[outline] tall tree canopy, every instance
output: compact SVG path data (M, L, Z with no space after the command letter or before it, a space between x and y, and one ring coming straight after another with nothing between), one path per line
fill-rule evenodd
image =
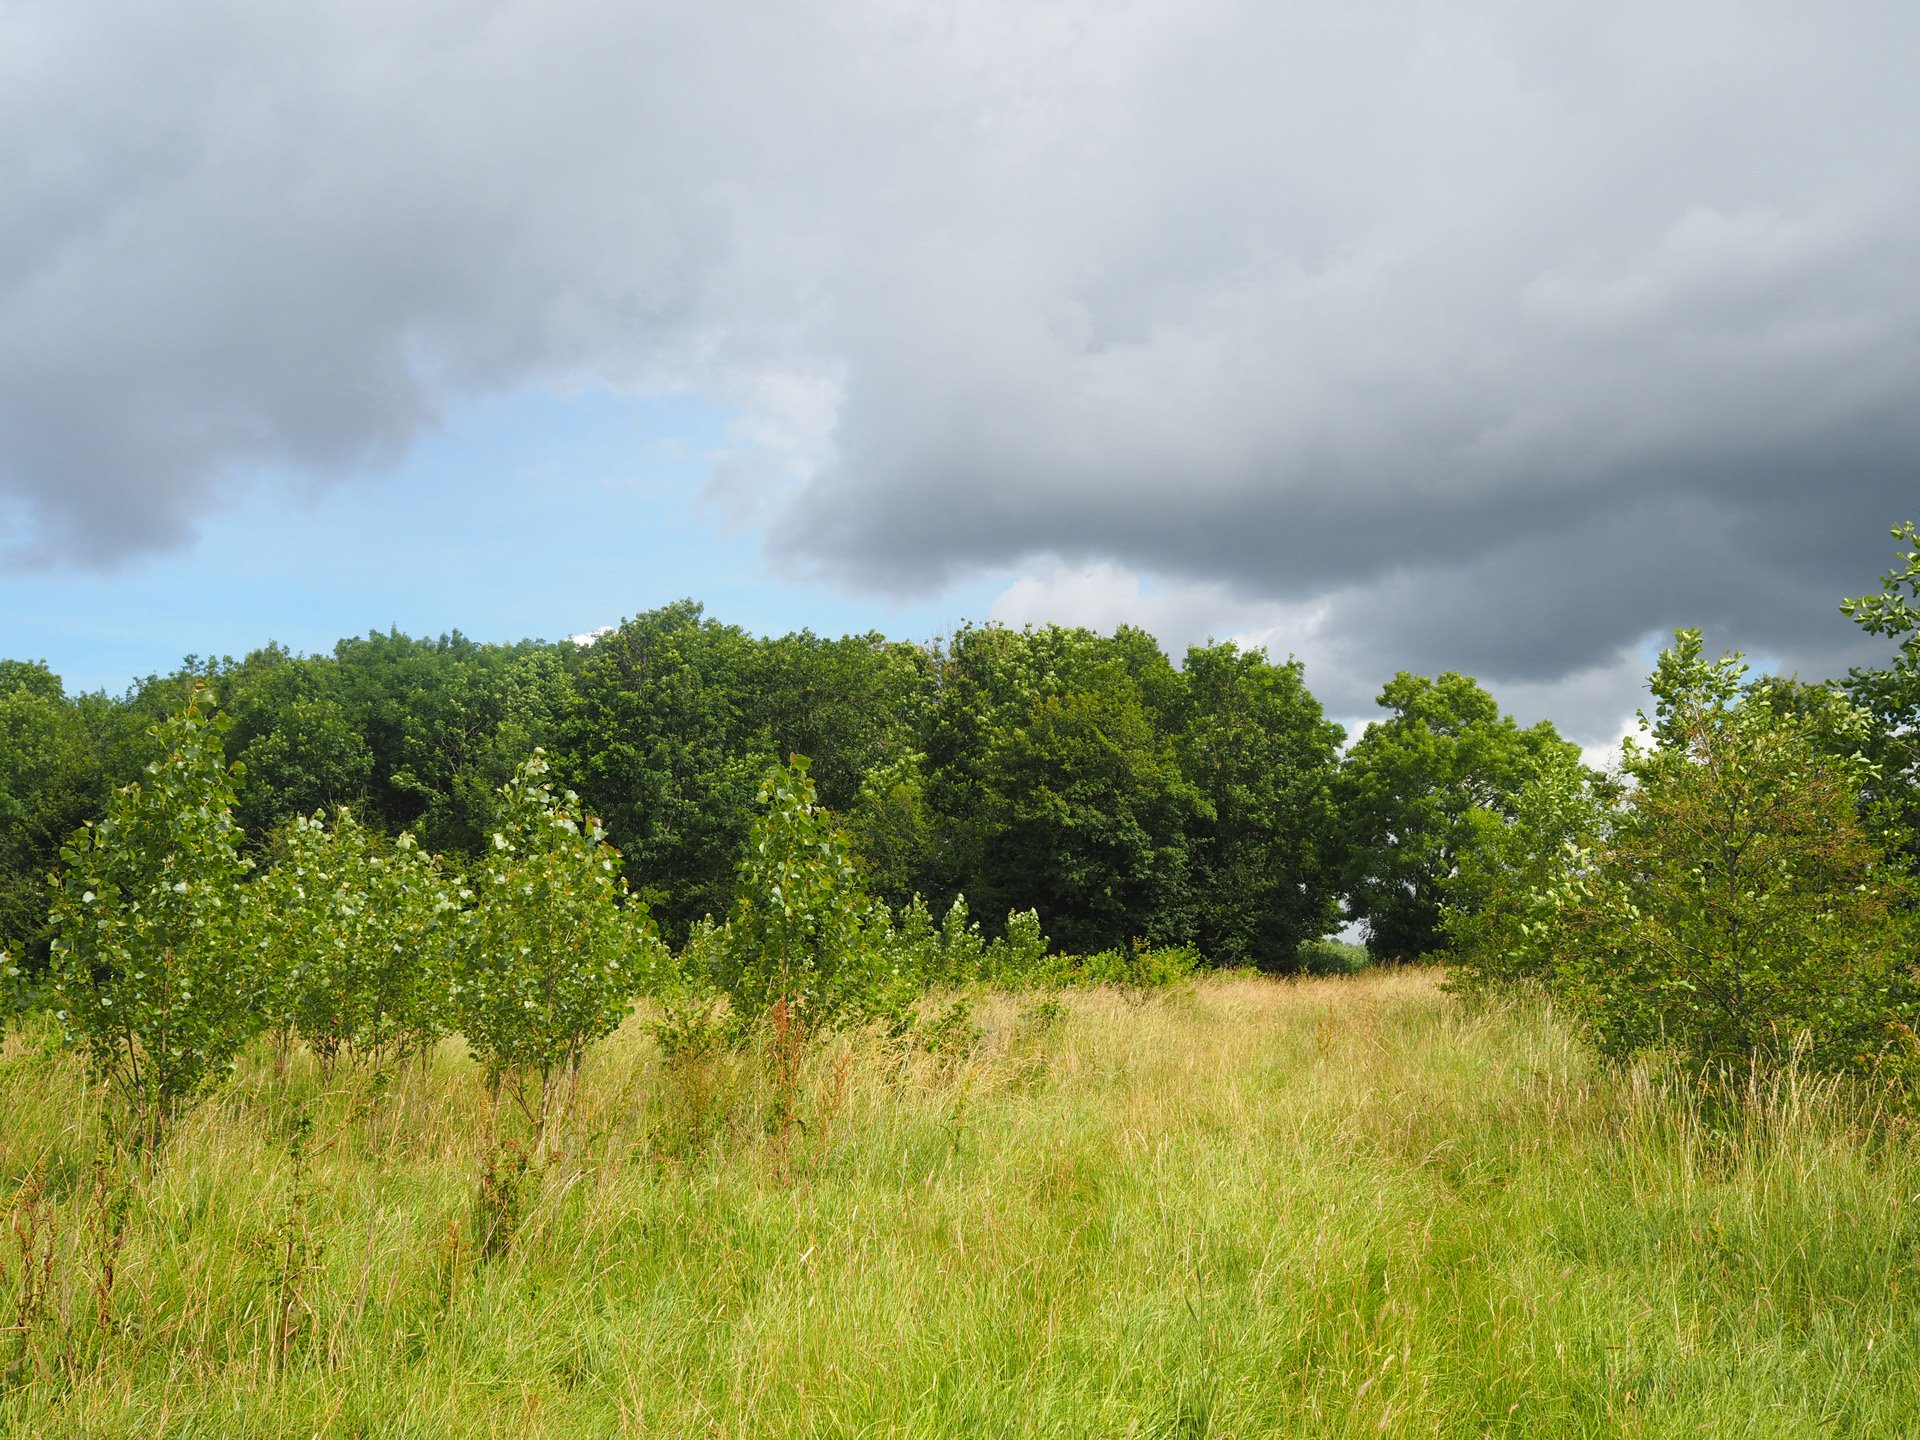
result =
M1226 643L1188 649L1183 672L1184 691L1178 744L1183 772L1201 802L1189 834L1195 920L1194 939L1206 954L1220 961L1286 968L1300 943L1326 935L1338 925L1339 837L1334 788L1343 729L1328 721L1305 685L1300 663L1272 664L1262 652Z
M602 819L635 884L669 937L677 941L691 922L707 914L724 915L731 900L733 867L751 822L758 782L773 760L770 737L757 712L753 638L741 629L707 618L698 603L684 601L634 618L590 646L576 685L576 701L555 757L555 770L578 790L588 811Z
M1350 915L1366 924L1368 949L1378 958L1413 959L1444 948L1440 927L1444 887L1455 872L1463 845L1472 843L1475 811L1511 815L1520 788L1555 755L1577 758L1577 748L1562 740L1547 721L1522 730L1474 680L1451 671L1430 679L1402 671L1384 689L1377 702L1390 713L1368 727L1353 746L1341 771L1338 797L1346 848L1344 877Z

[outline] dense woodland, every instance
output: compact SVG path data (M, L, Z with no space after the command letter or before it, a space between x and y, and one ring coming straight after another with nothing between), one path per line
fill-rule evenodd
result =
M150 677L121 698L68 694L41 664L0 665L0 931L19 954L45 955L46 879L66 838L154 757L152 727L206 681L232 722L223 743L234 770L236 819L260 852L293 816L348 807L363 823L459 861L479 856L496 822L500 788L535 747L606 827L634 887L675 942L704 914L724 915L762 774L794 754L808 756L820 803L839 818L872 892L898 907L917 892L940 904L962 892L982 917L1035 907L1059 945L1090 952L1135 940L1193 945L1214 961L1288 969L1299 944L1338 928L1347 894L1384 953L1412 955L1431 948L1438 892L1461 811L1514 793L1544 754L1569 751L1546 725L1519 730L1470 679L1399 676L1381 698L1389 713L1341 765L1342 735L1307 688L1301 667L1223 644L1192 648L1177 668L1145 632L969 627L928 646L869 636L757 638L684 602L638 616L590 644L419 639L392 632L342 640L329 655L297 656L275 646ZM1406 781L1423 769L1432 785L1415 798ZM1405 836L1386 861L1378 840Z

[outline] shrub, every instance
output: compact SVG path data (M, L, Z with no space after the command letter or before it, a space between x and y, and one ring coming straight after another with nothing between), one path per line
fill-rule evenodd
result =
M1035 981L1046 959L1048 943L1034 910L1010 912L1003 936L987 941L978 924L971 921L965 896L957 896L937 930L924 901L916 893L885 933L894 968L923 988L981 982L1015 987ZM876 907L875 921L884 927L883 907Z
M458 895L435 857L425 854L407 832L385 848L343 808L329 827L323 814L294 818L281 836L279 859L255 887L272 979L272 1016L289 1032L299 1034L327 1067L344 1048L367 1056L428 1046L445 1028L453 949L461 915Z
M879 1017L901 1020L917 989L916 976L900 965L883 912L867 895L840 833L817 803L806 757L794 756L789 764L769 770L758 792L762 813L755 819L738 873L737 896L727 924L708 941L704 952L716 985L727 995L737 1024L749 1025L780 1006L788 1021L810 1032Z
M1864 762L1835 753L1831 737L1865 721L1836 695L1785 710L1746 684L1739 656L1704 661L1697 632L1681 631L1651 677L1657 714L1642 724L1653 744L1627 743L1623 768L1632 786L1617 795L1539 792L1532 812L1530 844L1517 846L1470 937L1469 972L1495 981L1535 977L1579 1014L1602 1050L1613 1055L1667 1048L1699 1064L1742 1064L1792 1051L1824 1070L1865 1069L1906 1062L1916 1016L1914 891L1892 836L1861 821Z
M54 880L52 982L58 1019L135 1117L140 1142L155 1142L175 1106L228 1070L243 1043L260 1028L258 942L247 930L241 882L250 864L239 852L230 777L220 747L226 717L213 714L214 695L197 681L187 704L151 731L163 748L142 779L115 793L102 820L79 830L62 852L65 868Z
M619 871L619 858L598 822L584 814L573 791L556 797L544 780L549 764L537 748L500 792L500 821L476 881L477 904L462 937L454 1004L461 1031L495 1087L508 1081L527 1116L544 1129L554 1101L557 1075L576 1066L587 1044L613 1030L659 957L659 944L644 906L628 899Z
M988 944L981 960L983 978L992 983L1004 985L1020 985L1028 983L1044 970L1049 944L1036 911L1030 909L1009 912L1004 934Z
M1575 892L1624 795L1619 784L1576 763L1547 764L1519 790L1509 814L1483 809L1470 818L1472 842L1463 847L1456 873L1448 880L1443 925L1455 963L1450 969L1449 985L1461 993L1483 992L1520 982L1546 981L1556 973L1576 901Z
M957 896L937 929L923 899L916 893L888 928L884 907L876 905L873 916L874 928L883 936L894 967L921 988L962 985L982 978L988 946L977 924L970 920L965 896Z
M26 1007L25 977L18 963L6 949L0 947L0 1041L16 1025Z
M1294 952L1294 967L1297 972L1313 976L1340 976L1360 973L1372 964L1372 957L1364 946L1334 939L1322 938L1301 943Z
M1174 986L1187 981L1202 964L1202 958L1192 946L1156 947L1138 939L1127 947L1084 955L1063 955L1050 958L1039 972L1049 982L1065 986L1111 985L1136 990L1150 990Z

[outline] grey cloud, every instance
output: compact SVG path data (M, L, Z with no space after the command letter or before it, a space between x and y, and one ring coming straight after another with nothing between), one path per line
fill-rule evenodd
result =
M703 7L417 1L297 10L200 0L153 10L37 0L0 15L0 543L12 561L104 563L183 540L200 514L273 475L315 484L387 464L466 395L536 382L698 390L740 411L740 449L717 466L709 512L767 528L770 552L809 575L878 591L924 591L984 569L1103 561L1162 578L1233 626L1310 613L1332 691L1367 695L1392 668L1465 668L1540 700L1556 685L1595 718L1615 704L1599 692L1648 634L1691 622L1813 673L1861 655L1833 601L1872 585L1886 527L1920 496L1920 112L1907 69L1920 44L1920 11L1867 0L1796 10L1745 4L1395 7L1176 0L1027 3L819 0Z

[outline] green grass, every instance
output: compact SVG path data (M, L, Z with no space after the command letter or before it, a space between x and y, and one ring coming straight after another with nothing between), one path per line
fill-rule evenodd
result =
M71 1061L12 1048L0 1072L0 1208L34 1174L0 1239L0 1434L28 1436L1585 1436L1910 1436L1920 1432L1920 1152L1902 1119L1866 1113L1860 1095L1790 1075L1750 1086L1736 1104L1708 1110L1646 1071L1606 1072L1539 1012L1464 1014L1426 972L1373 973L1345 980L1210 979L1156 998L1101 989L1065 995L1063 1017L1030 999L987 995L933 1054L831 1042L809 1055L791 1128L761 1066L731 1057L662 1059L638 1023L593 1054L565 1122L528 1180L513 1244L494 1259L476 1254L487 1121L479 1079L454 1046L389 1080L257 1063L182 1122L155 1170L130 1194L106 1329L98 1324L103 1246L90 1104ZM22 1245L47 1278L46 1300L18 1326ZM301 1177L291 1138L310 1115Z

